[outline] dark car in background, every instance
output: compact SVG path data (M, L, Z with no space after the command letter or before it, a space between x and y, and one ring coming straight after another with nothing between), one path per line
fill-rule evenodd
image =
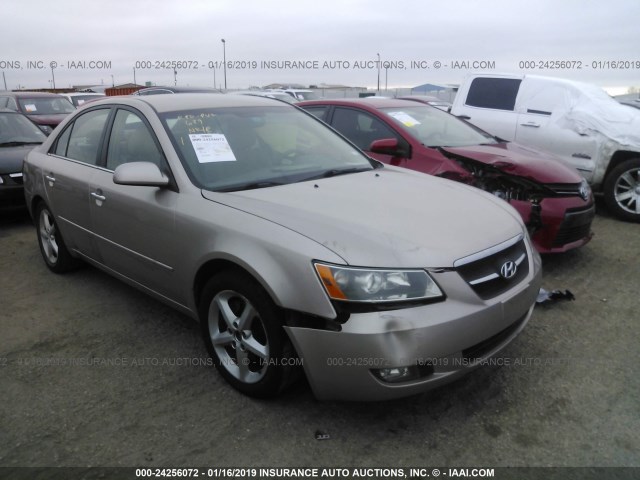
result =
M375 159L391 165L400 166L473 185L509 202L520 214L527 225L534 244L540 253L558 253L582 246L592 238L591 225L595 212L594 200L589 186L576 170L541 152L499 139L456 117L431 106L406 100L368 98L353 100L329 100L302 102L298 105L330 125Z
M23 175L22 171L23 159L32 148L44 142L46 135L33 123L25 116L13 110L7 109L0 109L0 212L26 208L23 189Z
M24 91L16 92L0 92L0 108L6 108L20 112L27 116L43 130L47 135L70 113L75 112L75 107L68 99L57 94L44 92L28 92Z

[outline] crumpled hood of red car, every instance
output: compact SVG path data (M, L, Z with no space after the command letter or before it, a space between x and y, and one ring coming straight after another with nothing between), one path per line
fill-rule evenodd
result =
M524 177L544 184L567 183L580 183L583 179L575 169L565 164L563 160L550 154L545 153L513 143L497 143L497 144L460 147L441 147L443 151L490 165L508 174Z

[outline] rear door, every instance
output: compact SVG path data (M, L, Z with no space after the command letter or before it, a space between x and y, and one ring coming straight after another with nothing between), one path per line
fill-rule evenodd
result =
M516 134L517 113L515 111L516 100L522 80L518 78L486 77L477 77L472 80L461 107L459 102L455 103L451 113L464 119L494 135L509 141L514 141ZM459 92L458 95L465 95L465 92Z
M97 253L91 231L89 183L99 170L97 164L108 118L111 112L111 108L98 108L86 112L78 116L72 123L68 124L50 150L42 172L48 204L57 219L68 248L76 250L93 259L97 259Z
M545 80L525 79L518 102L518 117L515 141L524 145L531 146L551 153L558 156L574 167L590 181L595 165L598 146L596 138L586 135L581 135L568 128L563 128L561 120L562 116L570 110L575 94L568 85L550 82Z

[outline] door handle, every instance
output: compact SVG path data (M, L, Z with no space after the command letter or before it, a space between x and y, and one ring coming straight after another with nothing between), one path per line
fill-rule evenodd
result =
M97 200L98 200L102 202L106 200L106 197L98 193L94 192L92 192L91 195L93 197Z
M52 175L45 175L46 180L48 180L51 184L55 183L55 177Z
M538 123L532 122L526 122L528 123L523 123L519 124L522 126L529 127L539 128L540 126L540 124Z

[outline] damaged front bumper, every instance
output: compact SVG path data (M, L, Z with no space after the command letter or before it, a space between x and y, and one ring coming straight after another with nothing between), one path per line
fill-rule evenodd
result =
M451 381L480 366L482 362L499 352L519 334L529 320L541 283L540 257L533 252L527 278L509 291L489 300L481 300L455 270L437 273L436 280L449 295L444 302L399 310L352 314L340 331L289 326L285 328L302 360L307 378L317 398L323 400L377 401L397 398L420 393Z
M588 243L592 238L591 224L595 216L595 205L592 199L588 203L577 197L561 197L557 198L544 198L539 202L540 212L536 213L532 203L527 201L513 201L509 202L521 215L530 231L531 239L537 251L542 254L561 253L580 247Z

